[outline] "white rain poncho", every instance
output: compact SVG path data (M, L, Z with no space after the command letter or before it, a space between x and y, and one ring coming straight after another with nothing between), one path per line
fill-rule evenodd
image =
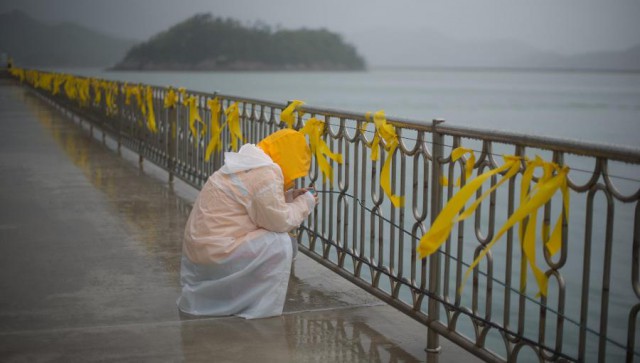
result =
M292 261L292 245L288 232L301 224L315 206L315 198L308 192L289 202L285 200L283 171L261 148L246 143L237 153L225 153L225 165L208 179L195 202L185 229L181 270L182 293L177 303L180 310L191 315L223 316L235 315L250 319L281 315L284 304Z

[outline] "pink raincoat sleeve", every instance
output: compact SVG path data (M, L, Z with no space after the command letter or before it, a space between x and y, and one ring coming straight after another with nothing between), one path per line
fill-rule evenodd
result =
M285 202L285 196L283 192L283 183L281 177L268 184L270 185L262 189L254 195L249 211L249 215L256 225L267 230L275 232L287 232L299 226L311 212L315 206L315 198L308 192L295 199L290 203Z

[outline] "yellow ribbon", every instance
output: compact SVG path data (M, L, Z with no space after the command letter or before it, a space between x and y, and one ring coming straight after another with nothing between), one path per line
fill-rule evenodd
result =
M47 91L51 91L52 88L53 74L50 73L40 72L39 73L38 87L42 89Z
M126 82L124 85L125 93L125 105L130 105L130 100L131 96L133 93L134 88L133 86L129 86Z
M505 156L505 164L499 167L486 172L467 182L449 201L445 206L432 224L430 229L421 239L417 251L420 257L423 258L430 255L438 250L448 237L455 223L464 219L471 215L483 199L487 196L500 185L518 172L519 168L519 158L510 156ZM490 176L509 170L502 179L493 187L486 192L467 210L460 214L466 203Z
M117 107L114 99L118 93L118 85L114 82L108 82L104 81L101 83L103 90L104 88L105 96L106 109L107 115L115 114L117 111Z
M529 215L528 224L524 224L524 220L520 221L518 229L518 235L522 246L523 254L531 267L537 281L542 281L544 273L540 271L535 263L535 227L537 224L537 213ZM527 160L526 168L522 177L520 189L520 205L523 205L529 197L531 183L536 168L543 168L544 173L539 182L543 183L550 179L550 174L545 166L545 162L537 155L534 161ZM527 273L521 273L521 284L522 290L526 288ZM527 227L532 227L527 231Z
M226 122L229 126L229 129L231 137L232 150L237 152L238 148L238 143L243 141L242 131L240 127L239 112L237 102L235 102L225 110Z
M468 277L470 272L485 255L491 247L506 231L529 216L529 220L525 234L525 242L523 242L523 250L536 278L542 296L547 296L548 279L546 275L535 265L535 227L537 212L539 208L548 202L558 189L563 189L563 202L568 204L568 188L565 197L566 179L569 169L563 166L557 174L546 182L538 183L532 195L512 214L493 239L479 255L477 259L471 265L465 274L465 281ZM559 221L561 226L562 213ZM565 205L565 210L568 210L568 205Z
M81 106L85 106L88 105L90 97L90 80L88 79L76 79L76 83L78 98L79 102Z
M460 147L453 150L451 157L452 161L454 162L461 158L464 154L470 154L466 161L465 166L465 180L470 180L475 162L475 156L474 152L470 149L462 147ZM459 180L457 184L459 185Z
M134 96L136 97L136 101L143 117L146 117L147 113L146 105L143 101L143 88L139 85L135 87Z
M569 198L569 192L567 182L568 168L559 166L553 163L547 163L538 157L533 161L527 161L527 165L522 177L520 206L508 219L495 236L485 247L474 260L466 272L459 290L461 292L472 271L486 255L492 247L510 228L519 223L519 235L522 245L523 254L531 268L540 289L540 295L547 296L548 277L536 264L535 253L535 246L538 209L550 200L559 188L562 192L563 200L563 213L559 216L551 236L547 241L549 225L542 225L543 240L547 240L545 246L552 256L560 250L562 241L562 223L564 217L568 222ZM454 224L467 218L475 211L482 201L500 186L519 172L521 158L505 155L505 165L484 173L467 183L458 193L453 196L435 220L430 229L422 238L417 252L422 258L436 252L448 237ZM464 212L460 212L466 203L488 178L501 172L506 172L498 183L485 192ZM471 153L471 157L467 161L465 168L466 175L470 175L472 168L470 159L476 161L470 149L458 148L452 152L452 160L456 160L466 153ZM529 190L535 168L543 167L544 172L531 192ZM521 286L526 287L526 271L521 273Z
M164 102L164 108L174 108L176 105L178 101L178 96L171 86L166 93L165 95Z
M53 79L52 94L53 95L57 95L60 91L60 87L65 81L65 76L62 74L56 74Z
M371 156L371 161L376 161L379 156L379 142L382 138L385 142L385 149L387 152L387 157L381 171L380 178L380 183L383 190L390 200L394 207L398 208L404 206L404 196L394 195L391 190L391 183L390 179L391 169L391 165L394 153L398 146L399 142L394 126L388 123L387 123L383 109L374 113L373 119L376 131L371 147L372 151ZM365 118L370 119L370 113L365 114ZM366 128L366 123L363 127Z
M146 107L147 109L147 127L151 132L156 133L157 131L155 116L153 105L153 92L150 86L147 86L145 92L146 99L147 103Z
M101 83L96 79L91 79L91 85L94 91L94 104L100 104L102 100Z
M315 155L318 166L323 175L323 181L327 181L327 178L332 185L333 177L333 171L331 166L324 156L328 157L332 160L340 164L343 162L342 155L337 153L333 153L321 137L324 133L325 123L315 118L310 118L305 125L300 131L302 133L309 136L309 140L311 152Z
M465 164L465 180L469 180L471 178L474 165L475 165L475 155L471 149L466 148L462 147L458 147L452 151L451 159L454 163L456 161L465 154L469 154L469 158L467 160ZM449 181L445 175L441 175L440 180L440 184L445 187L448 187ZM453 186L455 187L459 187L461 182L461 178L458 178Z
M72 100L76 100L77 98L77 89L75 84L76 82L75 76L67 75L65 81L64 87L65 93L68 99Z
M220 139L222 132L224 126L220 126L219 118L220 116L221 106L218 97L216 97L207 101L207 104L211 111L211 120L210 131L211 137L208 145L206 151L205 157L205 161L209 161L212 153L215 151L220 152L222 149L222 143Z
M192 134L195 140L197 140L199 136L204 135L205 131L206 124L202 121L197 105L197 96L190 96L183 100L183 104L189 108L189 126ZM201 131L199 135L195 125L196 121L202 124Z
M298 117L301 117L303 113L299 107L305 103L299 100L293 100L282 112L280 117L283 122L287 123L289 129L293 128L294 122L295 124L295 119L293 114L294 110L298 115Z
M563 212L559 215L551 236L548 235L549 227L547 223L542 224L542 238L551 256L555 255L560 250L562 243L562 218L569 220L569 192L566 177L569 168L562 168L556 164L544 162L539 156L533 161L528 161L522 178L520 203L522 207L535 198L539 198L529 212L526 227L523 218L519 221L519 234L524 255L530 266L540 289L540 294L546 296L547 291L548 279L545 273L537 267L535 248L538 209L549 201L558 189L561 190L563 201ZM530 194L529 190L535 168L543 168L543 174ZM526 290L526 276L524 272L521 276L521 288ZM553 171L558 172L554 178Z
M21 68L14 68L12 67L9 71L12 76L19 79L21 83L25 81L26 76L25 74L25 70Z

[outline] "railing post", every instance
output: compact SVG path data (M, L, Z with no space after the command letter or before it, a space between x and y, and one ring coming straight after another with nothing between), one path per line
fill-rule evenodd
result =
M442 207L442 187L440 182L441 172L441 168L440 161L443 156L443 136L437 130L437 125L445 121L440 119L434 119L432 123L433 127L432 136L432 161L431 184L431 223L433 223L439 214ZM429 284L428 288L432 296L438 296L440 288L440 257L439 253L433 253L429 258ZM427 333L427 346L425 350L427 353L427 362L434 363L438 362L441 348L439 341L439 336L435 330L428 328ZM435 299L430 298L428 304L428 317L430 322L437 322L439 319L439 304Z
M140 111L141 104L136 104L137 107L135 113L136 117L135 124L136 133L135 131L136 138L138 142L138 152L139 156L138 160L140 169L144 168L143 167L144 157L144 153L146 145L146 135L144 127L144 119L141 109ZM142 88L142 84L139 83L138 86Z
M177 145L177 106L167 108L168 116L168 123L167 148L168 161L169 181L170 183L174 181L174 175L176 163Z
M116 86L116 103L117 109L114 111L117 112L113 115L116 119L117 139L117 150L119 154L121 153L122 141L123 125L125 114L125 109L124 111L125 103L125 90L121 87L121 83L117 81ZM113 90L110 91L113 92Z

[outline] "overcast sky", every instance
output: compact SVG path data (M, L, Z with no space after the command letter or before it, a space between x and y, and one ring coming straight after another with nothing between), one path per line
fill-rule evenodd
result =
M0 11L5 12L14 9L20 9L36 18L51 22L70 21L118 36L143 40L198 12L210 12L218 16L230 17L246 22L262 21L273 26L279 25L285 28L326 28L344 35L357 34L376 28L407 30L433 29L449 37L461 40L486 40L513 39L540 49L568 54L602 50L622 50L640 43L640 0L439 0L244 0L0 0Z

